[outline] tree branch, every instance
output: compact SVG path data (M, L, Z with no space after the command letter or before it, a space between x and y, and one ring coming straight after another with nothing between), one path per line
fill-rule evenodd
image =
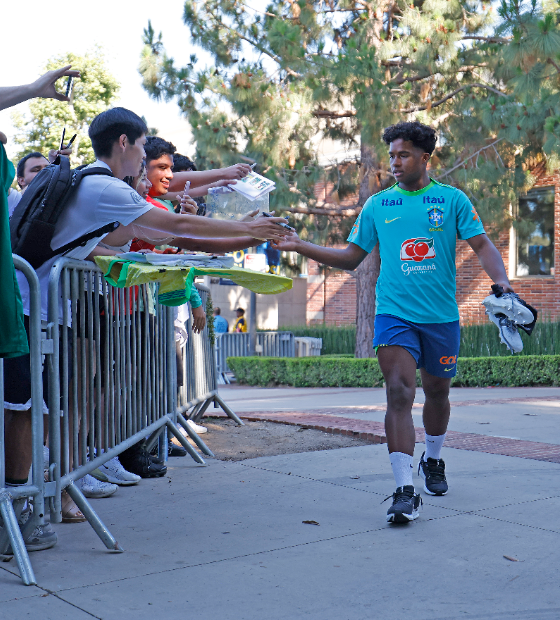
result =
M488 37L471 35L467 35L463 37L462 36L462 40L476 40L483 41L491 43L503 43L508 42L512 40L511 38L493 37Z
M404 78L405 77L398 77L398 75L391 81L398 85L400 85L406 82L414 82L423 80L438 74L441 72L436 72L434 73L429 73L425 75L421 76L416 76ZM465 72L467 71L485 67L488 65L485 63L481 65L468 65L458 68L453 72L457 73Z
M352 207L337 209L304 208L302 207L294 207L290 208L283 208L280 210L291 213L325 215L332 217L345 217L356 216L361 212L361 208Z
M403 110L399 110L400 113L406 114L425 110L437 107L452 98L460 92L468 88L476 87L485 89L490 91L501 96L507 96L507 94L492 87L484 84L478 83L473 83L461 87L450 93L441 99L432 103L431 106L426 105L422 106L417 106Z
M552 58L548 58L547 61L550 64L554 66L558 73L560 73L560 67Z
M483 147L459 163L449 170L437 176L436 179L437 180L441 179L449 175L453 172L459 168L463 167L468 162L474 158L478 156L484 151L490 148L495 148L496 144L503 140L503 138L500 138Z
M217 23L224 27L237 36L241 39L247 42L252 46L278 63L278 65L282 66L282 62L280 58L276 55L268 51L247 36L241 34L236 30L218 19L213 13L209 11L209 12ZM284 70L290 75L294 77L302 77L302 75L294 71L288 67L285 67Z
M356 112L351 110L346 111L342 112L337 112L326 110L320 109L313 112L312 111L312 115L317 118L326 118L333 119L346 118L350 118L356 116Z

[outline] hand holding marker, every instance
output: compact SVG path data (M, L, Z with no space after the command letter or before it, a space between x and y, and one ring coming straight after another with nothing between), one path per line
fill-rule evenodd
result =
M292 232L295 230L286 223L274 222L278 225ZM265 212L261 212L264 217L269 217L267 218L274 217L269 213Z

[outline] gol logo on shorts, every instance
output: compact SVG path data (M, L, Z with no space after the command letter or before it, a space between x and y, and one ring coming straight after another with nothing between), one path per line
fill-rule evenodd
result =
M452 365L456 364L456 356L442 356L439 361L440 361L440 364L447 365Z

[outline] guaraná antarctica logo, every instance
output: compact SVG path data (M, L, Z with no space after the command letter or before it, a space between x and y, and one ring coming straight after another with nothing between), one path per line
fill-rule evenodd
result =
M425 264L411 264L410 261L421 263L427 259L433 259L436 255L434 247L434 242L432 238L413 238L403 242L401 246L401 260L406 262L402 263L401 268L402 272L406 276L413 274L421 274L430 273L436 271L436 265L432 262Z
M435 251L433 238L411 238L413 239L408 239L402 243L400 254L401 260L406 261L410 261L421 262L427 259L435 258L436 255Z

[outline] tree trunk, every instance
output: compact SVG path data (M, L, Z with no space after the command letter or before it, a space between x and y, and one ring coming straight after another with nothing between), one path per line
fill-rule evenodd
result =
M357 358L375 357L372 342L374 331L375 305L376 298L375 289L380 270L380 259L377 245L355 271L356 283L357 311L357 325L355 354ZM389 185L391 177L379 169L376 154L373 148L362 142L361 147L361 162L358 206L362 207L370 196L377 193Z
M372 343L374 332L375 304L375 288L380 268L380 264L378 246L376 246L373 251L369 254L356 270L357 323L355 356L359 358L374 357L375 355Z

